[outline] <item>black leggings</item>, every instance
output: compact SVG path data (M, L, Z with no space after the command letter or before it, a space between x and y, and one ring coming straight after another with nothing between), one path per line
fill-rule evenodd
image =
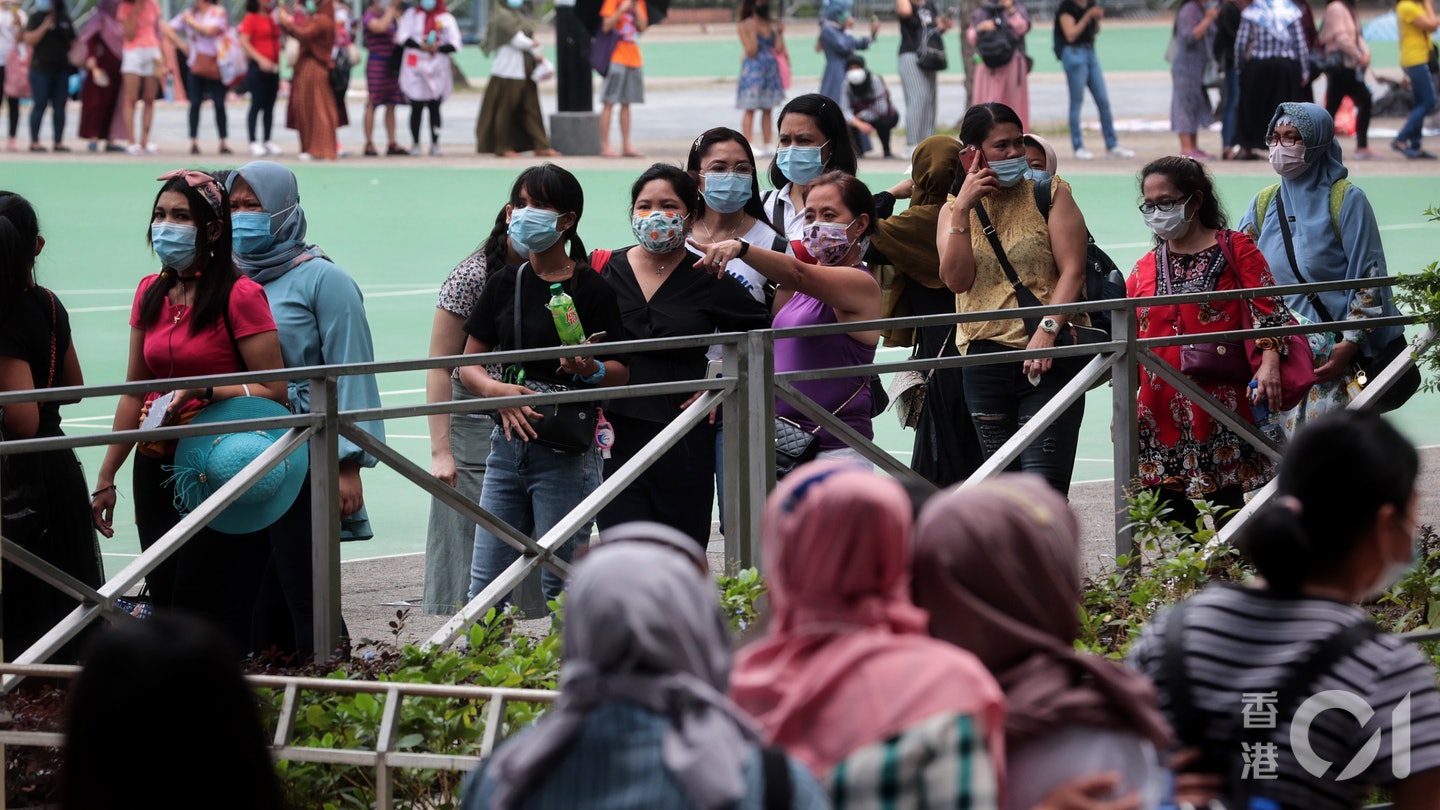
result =
M441 126L441 100L432 100L430 101L410 101L410 129L413 143L419 145L421 141L421 121L422 111L429 109L430 135L430 141L432 145L438 143Z
M225 140L228 136L227 118L225 104L227 88L220 80L204 78L191 72L187 89L190 104L188 121L190 139L197 139L201 107L206 97L210 98L214 104L216 126L220 140Z
M20 99L4 95L5 105L8 109L8 137L15 138L18 132L20 111ZM4 65L0 63L0 86L3 86L6 75L6 69Z
M1327 84L1326 109L1333 119L1340 107L1344 97L1349 96L1356 107L1356 149L1368 148L1368 131L1372 108L1372 96L1363 80L1359 68L1342 68L1326 71Z
M268 143L271 139L273 122L273 109L277 98L280 81L279 73L263 71L255 61L250 60L246 80L247 89L251 97L251 104L247 118L248 140L253 143L261 140L257 135L257 124L263 123L263 141Z

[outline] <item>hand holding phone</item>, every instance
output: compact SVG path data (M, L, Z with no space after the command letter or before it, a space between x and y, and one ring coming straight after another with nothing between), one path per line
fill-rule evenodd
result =
M977 147L973 145L966 145L960 152L960 161L965 173L970 174L977 172L981 169L988 167L988 163L982 151Z
M174 396L174 390L162 395L150 403L148 412L138 428L142 430L157 428L161 426L168 415L169 408Z

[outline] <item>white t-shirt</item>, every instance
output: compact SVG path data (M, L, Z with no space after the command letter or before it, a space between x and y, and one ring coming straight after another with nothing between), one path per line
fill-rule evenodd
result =
M9 10L0 11L0 67L9 56L24 31L28 18L24 11L18 10L12 14ZM18 14L18 22L15 20Z
M525 68L525 56L535 45L535 40L518 31L511 40L498 48L492 61L491 76L496 78L515 79L524 79L529 78Z
M726 266L726 273L738 280L754 299L762 303L766 300L765 287L769 280L742 259L733 259ZM757 219L751 228L739 237L754 246L766 249L773 249L779 236L766 222ZM721 346L711 346L707 353L708 360L716 360L721 358ZM789 242L781 239L784 243L784 252L788 255L794 255ZM687 242L687 249L697 256L702 254Z

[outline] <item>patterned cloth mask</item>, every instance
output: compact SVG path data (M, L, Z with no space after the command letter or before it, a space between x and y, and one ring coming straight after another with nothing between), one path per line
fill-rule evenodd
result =
M839 265L851 251L853 241L848 233L848 228L854 221L850 223L828 222L815 222L805 228L803 239L804 248L822 265Z
M676 213L664 211L646 211L632 215L632 230L639 244L649 252L659 254L669 253L682 246L685 239L685 217Z

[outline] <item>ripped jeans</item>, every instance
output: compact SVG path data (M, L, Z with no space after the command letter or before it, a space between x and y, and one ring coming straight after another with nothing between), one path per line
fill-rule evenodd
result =
M966 367L964 375L965 400L985 458L991 457L1077 373L1083 368L1087 357L1058 359L1037 385L1032 386L1018 361ZM1007 470L1038 474L1060 493L1067 495L1072 477L1079 432L1084 412L1084 401L1082 397L1035 439ZM975 341L969 344L968 354L1005 352L1012 348L990 341Z

